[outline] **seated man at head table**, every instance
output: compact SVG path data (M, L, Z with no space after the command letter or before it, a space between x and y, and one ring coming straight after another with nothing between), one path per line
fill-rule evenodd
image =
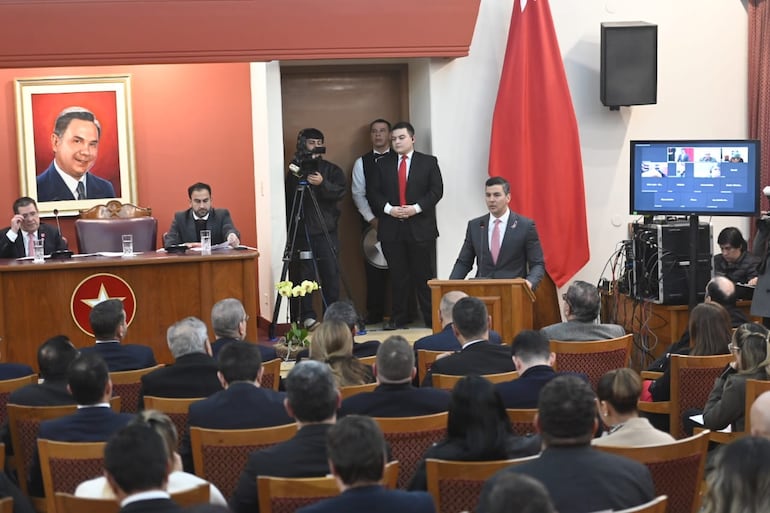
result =
M0 258L21 258L34 256L34 242L42 239L45 254L49 255L54 251L67 249L67 245L59 232L55 227L40 223L39 212L35 200L29 197L19 197L13 204L13 215L10 222L10 226L0 230Z
M188 195L190 203L190 208L184 211L176 212L170 228L164 236L164 247L180 244L186 244L192 247L200 246L201 230L209 230L211 234L211 242L212 246L226 242L234 248L240 245L239 232L234 225L228 209L212 208L212 196L210 184L198 182L188 187Z

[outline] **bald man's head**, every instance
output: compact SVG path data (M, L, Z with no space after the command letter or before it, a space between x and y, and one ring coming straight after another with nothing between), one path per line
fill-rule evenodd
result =
M452 310L457 301L467 296L466 292L458 291L449 291L442 297L439 308L439 317L443 328L448 324L453 322Z
M705 299L708 301L714 302L726 307L734 306L736 303L736 291L735 284L729 279L723 276L717 276L708 282L706 289Z
M751 435L754 436L758 436L770 439L770 392L763 392L754 402L750 411Z

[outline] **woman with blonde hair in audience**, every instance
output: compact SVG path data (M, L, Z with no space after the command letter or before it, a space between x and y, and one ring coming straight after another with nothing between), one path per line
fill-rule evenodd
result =
M353 356L353 339L351 330L345 323L335 320L323 321L313 333L310 348L310 359L327 363L331 369L339 386L345 386L360 385L374 382L374 377L371 367L362 363Z
M597 386L597 395L599 402L599 410L602 416L602 420L608 429L603 436L592 441L593 445L624 446L656 445L670 443L676 441L671 435L655 428L650 424L649 420L638 415L637 405L642 389L642 381L639 375L633 370L629 368L620 368L608 372L601 377Z
M714 470L708 474L706 492L701 513L767 513L770 509L770 440L759 437L744 437L722 447L716 456Z
M207 483L207 481L195 475L182 471L182 464L180 456L176 451L178 440L177 430L170 418L163 413L155 410L144 410L136 415L129 423L129 425L140 424L148 425L157 431L163 439L166 445L172 472L168 476L166 491L171 494L188 490ZM116 498L104 476L82 482L76 489L74 496L88 498ZM227 506L227 502L217 487L210 483L210 503L220 505Z

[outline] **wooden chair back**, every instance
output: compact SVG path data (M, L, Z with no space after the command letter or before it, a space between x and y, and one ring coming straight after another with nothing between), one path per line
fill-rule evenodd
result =
M257 476L257 482L259 509L260 513L293 513L298 509L328 498L336 496L340 493L335 480L332 476L309 478L286 478L263 476Z
M343 400L354 395L365 392L371 392L378 386L378 382L356 385L345 386L339 387L340 394Z
M79 219L100 219L123 218L129 218L150 217L152 214L152 208L141 207L128 203L122 203L117 200L111 200L104 204L96 205L88 209L83 209L79 210Z
M713 387L714 382L733 359L733 355L704 356L672 355L670 364L671 370L671 403L669 411L670 421L670 433L677 439L685 437L681 419L684 411L693 408L703 408ZM674 501L669 493L669 502Z
M203 483L201 484L189 489L171 493L171 500L183 508L186 508L202 504L206 504L210 503L210 487L209 483Z
M163 366L162 364L152 367L127 371L120 371L110 372L109 374L113 387L112 389L113 397L121 397L121 407L120 411L126 413L137 413L139 410L139 400L141 389L141 377Z
M38 448L43 481L47 513L56 513L56 505L55 492L74 493L76 488L81 482L101 476L103 472L103 458L106 442L70 443L38 439Z
M55 493L56 513L119 513L120 509L120 504L114 499L101 499L77 497L71 494L60 492ZM210 502L210 489L209 484L205 483L193 488L171 494L171 499L180 506L184 508Z
M19 477L19 487L25 495L29 495L27 479L32 462L40 424L43 421L62 417L73 413L78 409L76 405L38 407L7 404L10 433L17 473Z
M534 418L538 411L537 408L527 409L518 409L508 408L506 412L510 421L513 431L516 435L523 436L529 435L537 433L534 422Z
M428 491L433 498L437 513L457 513L463 511L475 511L480 494L485 481L498 471L508 467L532 460L540 456L536 455L528 457L516 459L488 461L453 461L434 459L426 459L426 471Z
M432 384L434 388L442 389L451 391L457 382L465 376L459 375L433 374L432 377ZM493 383L498 383L510 381L518 378L518 371L511 371L509 372L491 374L485 374L480 377L482 377Z
M358 357L357 359L363 364L368 366L373 367L376 362L376 355L371 355L373 356Z
M608 371L627 366L631 355L633 339L633 333L625 336L607 340L587 341L564 341L550 340L550 350L556 354L554 368L563 371L582 373L587 375L593 389L596 389L599 379Z
M7 411L7 406L9 397L12 392L17 389L30 384L34 384L38 382L38 374L33 374L17 378L4 380L0 380L0 425L4 425L8 422Z
M746 382L745 414L745 432L749 434L751 433L751 416L750 414L751 408L755 400L763 393L770 390L770 381L749 379Z
M447 428L448 412L442 412L437 414L422 416L389 418L379 417L374 418L383 432L385 438L390 445L393 458L399 461L400 465L398 488L405 488L411 480L419 463L422 459L425 452L430 446L446 437Z
M279 390L281 365L282 359L277 358L266 362L262 363L263 372L260 384L261 388L270 389L277 391Z
M645 464L651 472L656 492L668 496L668 513L698 513L700 506L700 494L709 440L710 431L706 430L691 437L668 444L648 446L632 447L595 446L596 449L626 457Z
M0 513L14 513L14 502L12 497L7 497L0 500Z
M418 382L422 383L427 373L430 369L433 363L439 356L446 353L446 351L439 351L423 350L421 349L417 351L417 370Z
M190 404L205 399L201 397L195 398L169 398L153 396L144 396L144 408L157 410L166 414L173 422L181 439L183 433L187 431L189 408Z
M190 435L195 474L212 483L220 490L225 497L230 497L235 491L241 472L245 466L249 456L252 452L263 449L292 438L297 433L296 423L282 426L254 429L232 430L218 430L190 427Z
M661 495L648 502L638 506L621 510L616 510L616 513L666 513L668 505L668 497L665 495Z

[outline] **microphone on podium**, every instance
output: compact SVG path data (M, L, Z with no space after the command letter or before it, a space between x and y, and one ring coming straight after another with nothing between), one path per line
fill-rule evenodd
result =
M73 252L66 249L64 250L56 250L51 253L50 257L53 259L60 260L72 258ZM59 210L55 207L53 211L54 214L60 238L63 238L59 218Z

